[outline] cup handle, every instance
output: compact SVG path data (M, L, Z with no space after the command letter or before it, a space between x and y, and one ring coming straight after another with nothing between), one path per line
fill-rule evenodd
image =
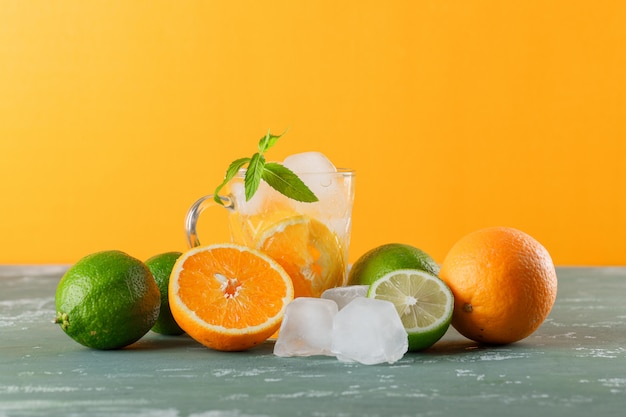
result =
M187 213L185 224L185 226L188 244L190 248L196 247L201 245L196 228L199 217L206 208L213 206L220 206L214 200L214 195L212 194L200 198L191 206ZM227 209L231 209L235 207L231 198L219 196L220 200L224 203L223 207Z

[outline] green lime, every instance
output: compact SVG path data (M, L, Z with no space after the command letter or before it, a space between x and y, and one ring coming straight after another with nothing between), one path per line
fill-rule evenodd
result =
M432 257L420 249L406 244L394 243L390 243L372 249L361 256L353 265L350 271L348 279L348 285L369 285L386 274L399 269L416 269L425 271L438 276L439 267Z
M181 252L168 252L162 254L156 255L147 260L145 263L152 273L160 291L161 303L159 316L156 322L152 328L154 332L167 335L179 335L184 333L184 330L179 327L173 317L169 306L168 295L168 290L170 275L173 268L177 260L182 254Z
M117 349L132 344L146 334L155 323L159 315L160 301L159 289L149 269L143 262L120 251L111 251L96 252L84 257L67 270L57 286L55 300L57 314L55 322L73 339L84 346L99 349Z
M393 302L408 335L409 351L416 351L426 349L438 341L447 331L451 322L454 304L454 300L452 292L442 280L432 274L416 269L402 269L390 272L371 284L368 293L368 297Z

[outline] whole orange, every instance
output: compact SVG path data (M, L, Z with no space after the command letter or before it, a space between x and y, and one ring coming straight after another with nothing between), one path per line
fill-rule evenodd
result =
M530 335L539 327L549 314L555 301L557 292L557 275L551 258L547 250L537 241L526 233L510 227L490 227L473 232L463 237L450 249L441 266L440 278L445 281L454 294L455 304L452 322L453 327L466 337L475 341L490 344L506 344L518 341Z

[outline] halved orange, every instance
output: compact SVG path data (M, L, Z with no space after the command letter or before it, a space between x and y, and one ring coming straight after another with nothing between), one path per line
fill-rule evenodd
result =
M290 276L292 280L296 297L320 297L323 291L329 288L340 286L344 284L346 266L342 248L338 238L328 227L318 220L302 215L297 215L282 220L267 228L259 237L256 244L256 248L267 254L278 262Z
M218 350L229 351L246 350L266 340L279 328L287 305L294 297L293 285L289 276L279 264L267 255L250 248L233 244L216 244L197 247L189 250L178 259L171 273L169 287L169 303L174 318L180 327L193 338L205 346Z

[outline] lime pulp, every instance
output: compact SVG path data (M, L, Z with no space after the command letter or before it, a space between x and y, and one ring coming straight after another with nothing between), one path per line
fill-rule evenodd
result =
M386 274L371 284L368 293L368 297L389 301L394 304L408 335L409 345L409 351L418 351L428 348L438 341L447 331L451 322L454 304L453 293L441 279L425 271L414 269L400 269Z

